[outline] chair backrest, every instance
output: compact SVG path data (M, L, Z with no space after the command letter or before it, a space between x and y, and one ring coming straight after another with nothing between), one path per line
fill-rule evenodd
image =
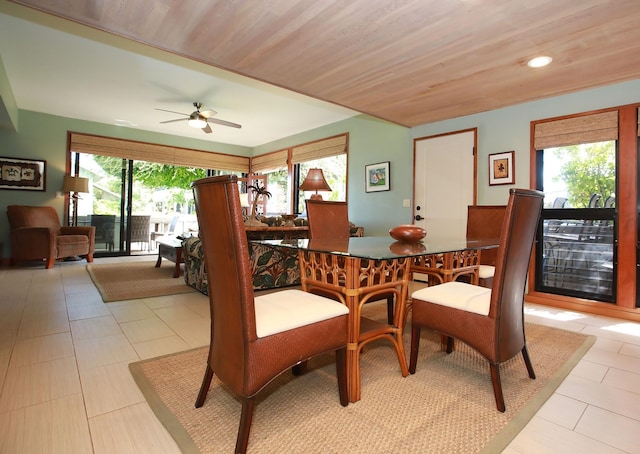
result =
M95 237L97 242L104 241L113 241L115 233L115 227L116 215L108 215L90 214L90 225L95 226L96 230Z
M565 208L568 199L564 197L556 197L553 202L552 207L553 208Z
M532 190L516 189L511 189L502 227L492 290L489 316L497 320L497 344L499 349L498 358L510 358L519 352L524 346L523 312L524 296L528 269L544 196L542 192Z
M601 195L599 194L595 194L594 192L590 198L588 206L590 208L596 208L600 207Z
M348 217L348 207L346 202L339 202L307 199L306 205L309 235L309 239L329 239L350 238L350 227Z
M500 237L502 225L505 217L506 205L468 205L467 226L466 234L468 239L492 239ZM495 266L497 250L495 249L482 250L480 264Z
M130 218L131 240L132 243L137 242L148 242L150 237L150 215L132 215Z
M7 208L7 215L11 229L26 227L45 227L53 230L57 232L61 227L59 216L55 208L50 206L35 206L9 205Z
M249 366L248 361L251 345L257 339L256 330L253 286L249 260L249 248L242 215L237 181L237 177L232 175L223 175L194 181L192 185L199 226L199 230L210 287L209 296L211 316L211 343L209 363L218 377L236 392L242 394L243 378Z
M171 220L169 225L167 234L172 234L174 233L180 216L178 215L174 215Z

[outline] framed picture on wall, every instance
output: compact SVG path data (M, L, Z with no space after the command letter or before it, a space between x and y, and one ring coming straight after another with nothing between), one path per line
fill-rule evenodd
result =
M46 187L46 161L40 160L34 160L20 159L8 157L0 157L0 189L6 189L36 191L45 191Z
M491 154L489 156L489 185L494 185L515 184L514 159L514 151L509 151L507 152Z
M367 165L365 166L365 188L366 192L390 191L390 162L385 162Z

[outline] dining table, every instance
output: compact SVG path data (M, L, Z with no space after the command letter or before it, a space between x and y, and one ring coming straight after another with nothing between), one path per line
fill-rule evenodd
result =
M499 239L437 238L429 237L417 242L402 242L386 236L370 236L326 240L311 239L263 240L257 242L280 247L298 249L302 290L334 298L349 307L348 324L347 367L348 395L350 403L361 400L360 355L364 346L376 340L383 339L389 340L395 348L402 376L409 375L402 337L407 313L408 286L414 266L424 261L424 257L437 255L446 259L438 261L440 267L453 267L458 262L450 258L462 252L475 254L479 258L479 250L498 247ZM363 305L370 301L376 301L391 292L395 293L395 301L393 322L374 320L362 316ZM445 271L444 275L453 279L454 269Z

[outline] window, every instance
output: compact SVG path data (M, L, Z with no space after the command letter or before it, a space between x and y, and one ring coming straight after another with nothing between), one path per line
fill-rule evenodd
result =
M304 162L299 164L298 180L296 185L296 189L299 193L298 202L298 213L305 213L305 204L304 200L312 194L306 194L298 189L304 180L310 168L322 168L325 179L331 188L331 192L319 192L322 196L324 200L339 201L346 201L346 171L347 167L346 158L346 154L333 156Z
M615 303L616 261L615 254L616 224L615 195L616 191L617 111L600 114L577 117L536 125L537 171L538 189L545 191L545 202L541 217L542 238L536 245L536 290L544 292ZM610 140L588 141L593 138Z
M69 133L69 161L71 173L89 178L89 194L82 195L78 206L79 224L100 226L96 233L96 255L126 255L132 252L129 228L130 221L136 214L149 217L147 240L136 245L141 253L149 253L156 244L149 240L153 233L159 234L165 232L173 219L177 218L175 234L197 230L195 206L190 185L192 181L208 176L223 174L245 175L249 168L249 158L103 137Z
M298 190L310 168L321 168L332 191L323 194L323 199L346 201L347 175L347 153L348 135L347 133L331 137L254 157L251 161L251 173L267 175L267 189L273 196L267 200L267 213L273 215L288 213L302 214L305 210L305 194Z

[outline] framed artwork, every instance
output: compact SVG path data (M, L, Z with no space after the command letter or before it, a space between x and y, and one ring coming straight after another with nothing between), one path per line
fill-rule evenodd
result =
M365 166L365 188L366 192L390 191L390 162L385 162L367 165Z
M33 191L45 191L46 187L46 161L40 160L31 160L6 157L0 157L0 189L26 190Z
M494 185L515 184L514 157L514 151L509 151L507 152L491 154L489 156L489 186Z

